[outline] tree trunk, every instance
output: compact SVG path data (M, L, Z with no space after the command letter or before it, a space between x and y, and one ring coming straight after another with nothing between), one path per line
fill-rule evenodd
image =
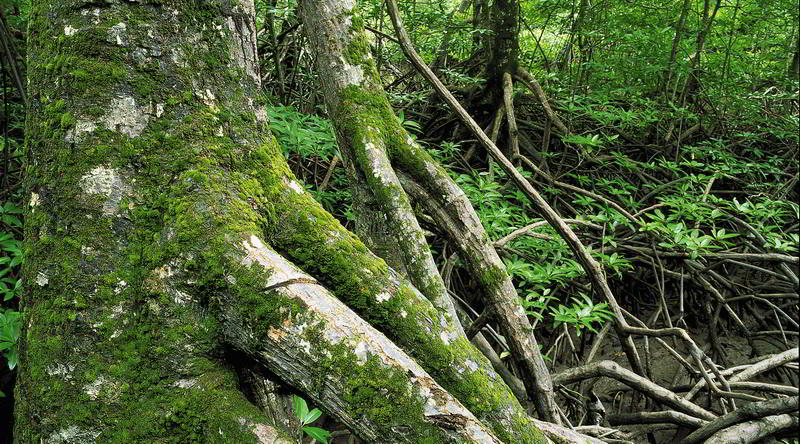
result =
M787 67L787 75L789 79L797 82L800 77L800 30L798 30L794 46L789 63Z
M414 187L413 181L423 184L431 195L424 205L433 204L436 211L429 211L459 249L467 267L479 283L487 309L494 311L495 317L510 345L532 399L545 420L558 422L549 376L531 328L509 276L467 198L447 174L407 133L399 124L391 109L368 50L358 14L350 1L304 0L300 9L306 28L315 30L309 37L319 72L326 72L320 79L328 109L336 128L340 149L351 165L350 174L361 195L377 204L361 207L359 218L381 221L389 236L377 237L374 243L379 244L390 238L378 251L404 260L411 278L441 310L450 313L450 305L436 302L449 299L408 200L407 191ZM526 416L516 401L508 409L499 407L514 399L509 389L494 377L487 387L490 392L504 393L504 400L481 397L478 404L472 394L464 391L466 373L449 366L438 366L425 355L414 356L452 393L503 437L508 424L512 424L514 442L525 442L530 436L531 424L511 420ZM490 363L471 347L452 316L449 331L467 346L467 350L454 356L455 368L463 368L462 358L474 364L474 374L493 374ZM352 17L352 23L336 19L343 16ZM408 264L419 268L415 272Z
M168 5L111 0L101 2L40 0L32 2L28 67L31 103L26 134L32 162L25 186L30 195L25 231L28 254L23 273L26 284L23 300L24 317L14 439L19 443L108 442L286 442L264 414L244 397L227 354L233 348L302 391L366 440L385 442L501 442L403 351L335 298L319 283L350 296L349 302L402 324L395 333L418 341L436 335L439 343L420 344L424 351L449 353L450 338L439 330L439 315L413 288L398 279L310 198L293 178L267 128L265 113L257 99L258 84L252 2L173 0ZM298 259L305 272L285 259L275 248Z
M711 9L710 0L704 0L703 20L701 26L696 35L695 46L696 52L691 60L684 88L681 95L680 102L682 107L689 101L693 101L696 90L699 84L699 72L700 62L705 49L705 43L721 5L721 0L716 0L712 11Z
M680 15L675 27L675 34L672 41L670 56L667 63L667 68L662 78L659 90L664 96L668 96L667 89L671 82L677 60L678 50L682 39L684 26L691 4L691 0L684 0L681 10Z
M520 5L518 0L494 0L489 4L482 4L482 13L474 18L478 20L474 26L490 30L490 33L477 33L480 45L476 47L473 58L477 58L481 61L482 71L481 76L486 79L485 87L471 108L477 108L488 105L492 112L503 103L503 77L505 73L513 74L518 66L519 48L519 21Z

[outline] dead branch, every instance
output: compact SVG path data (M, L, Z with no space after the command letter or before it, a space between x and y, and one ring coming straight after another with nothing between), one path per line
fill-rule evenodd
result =
M524 68L518 67L515 75L527 88L533 92L543 107L548 118L558 129L562 135L568 135L571 133L561 120L559 116L554 112L550 106L546 95L536 79L526 70Z
M714 420L695 431L685 438L685 444L693 444L698 443L713 435L719 431L749 420L760 419L767 416L778 415L791 412L796 412L798 408L798 395L793 397L772 399L767 401L755 402L746 405L736 410Z
M745 444L758 441L763 438L783 432L793 431L796 437L798 425L798 417L790 414L782 414L780 415L769 416L751 421L741 423L723 430L715 434L705 441L705 444Z
M607 415L607 419L610 425L659 424L664 423L668 423L685 426L693 428L698 428L704 426L708 421L689 415L680 412L669 410L670 411L628 413L624 414L620 413Z
M624 368L614 361L600 361L564 371L553 375L553 384L569 384L591 378L602 376L610 377L623 383L653 399L691 416L707 420L715 419L716 415L680 397L674 393L656 384L651 381Z
M729 379L729 382L738 382L745 381L761 373L768 371L772 369L797 360L799 355L799 349L796 347L781 353L773 356L751 365L744 366L744 370ZM696 395L698 391L706 385L706 380L700 380L683 398L687 400L691 400ZM729 374L723 371L722 374ZM741 369L741 366L735 369Z

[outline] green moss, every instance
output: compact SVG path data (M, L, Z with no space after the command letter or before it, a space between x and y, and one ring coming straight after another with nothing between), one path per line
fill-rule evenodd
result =
M77 121L75 117L70 113L65 113L61 115L60 124L61 128L69 128L73 126L76 122Z
M421 443L438 443L446 441L437 428L423 421L424 400L417 394L410 391L409 376L400 370L383 366L374 355L370 355L365 363L353 365L358 359L353 352L352 345L338 344L330 350L330 358L323 358L319 369L328 373L332 372L339 373L341 380L346 381L341 392L347 407L348 416L355 418L368 418L377 428L379 437L391 435L393 429L409 430L410 440Z

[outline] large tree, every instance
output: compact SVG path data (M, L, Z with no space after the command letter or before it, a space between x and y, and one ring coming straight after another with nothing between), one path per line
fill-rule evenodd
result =
M266 371L309 396L361 437L374 442L539 442L547 439L521 408L501 379L463 335L445 304L431 296L436 286L419 290L379 259L312 199L290 172L268 128L259 89L252 2L228 0L36 0L31 7L28 68L30 104L26 135L31 162L25 185L30 197L24 231L29 255L23 272L27 284L22 301L25 317L17 390L15 440L22 443L111 442L273 442L281 432L243 391L238 373L244 369L261 378Z

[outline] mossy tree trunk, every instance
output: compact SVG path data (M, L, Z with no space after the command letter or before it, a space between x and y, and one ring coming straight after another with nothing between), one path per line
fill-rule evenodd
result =
M493 312L512 349L533 402L547 421L558 421L549 374L541 356L529 322L520 304L512 282L469 201L449 176L404 130L393 112L381 83L367 43L362 20L352 0L303 0L300 4L300 14L309 38L321 84L329 114L335 126L338 141L360 201L357 205L359 219L370 221L371 229L365 231L378 255L401 262L410 279L449 319L442 327L464 344L464 348L451 356L452 365L445 365L413 350L414 345L401 342L443 385L480 418L491 425L498 435L514 442L526 442L535 438L530 422L518 420L525 417L524 411L484 357L469 344L459 326L446 290L410 204L405 190L423 188L431 194L420 199L437 221L458 248L469 270L479 283L488 310ZM470 373L493 375L482 382L480 390L494 395L478 395ZM462 368L471 367L472 371L464 372Z
M258 91L252 2L220 0L125 1L37 0L32 3L28 66L30 98L26 145L32 160L25 185L30 197L25 230L28 257L23 272L26 285L23 300L24 319L14 438L19 443L112 442L284 442L266 416L243 395L228 353L235 351L304 393L366 440L385 442L501 442L409 356L366 322L392 332L395 341L417 345L417 352L444 367L467 347L444 327L446 318L315 203L293 177L268 130ZM467 377L474 395L513 400L485 389L487 374ZM458 360L464 371L472 372L469 360ZM361 318L344 304L360 310Z

